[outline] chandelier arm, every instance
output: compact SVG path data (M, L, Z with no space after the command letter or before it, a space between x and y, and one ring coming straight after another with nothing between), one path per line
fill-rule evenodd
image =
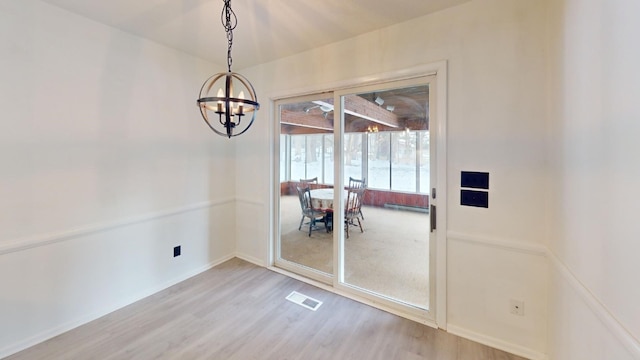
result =
M249 123L241 132L233 134L233 136L237 136L241 135L247 131L250 128L254 121L255 117L255 113L254 113Z
M201 109L201 112L203 119L209 128L213 131L219 135L223 136L227 136L227 134L221 132L212 126L208 119L208 117L205 112Z

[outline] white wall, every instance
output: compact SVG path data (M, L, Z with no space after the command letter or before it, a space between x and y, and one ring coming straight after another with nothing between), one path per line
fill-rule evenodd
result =
M449 234L448 325L450 330L487 343L534 357L544 356L546 337L546 261L542 244L546 235L543 211L545 204L545 61L545 2L501 0L475 0L457 7L307 52L241 71L255 86L262 106L253 129L236 140L236 167L238 207L251 208L251 221L241 221L248 213L239 211L237 227L239 255L266 263L269 243L270 155L274 150L270 146L273 137L270 98L284 93L295 94L295 89L324 89L331 84L447 59L449 65L448 172L448 225L446 230ZM488 171L491 175L490 209L467 208L459 205L460 170ZM509 313L509 301L512 297L525 301L526 315L518 318Z
M263 106L251 131L230 142L212 135L201 120L194 103L200 83L218 68L189 56L115 30L33 0L1 1L0 6L0 200L0 357L82 323L189 276L234 254L267 265L269 245L272 118L269 97L298 89L322 89L334 83L446 59L449 65L448 214L448 330L531 357L541 357L547 348L551 359L640 359L640 289L637 285L640 224L637 220L640 171L637 161L640 110L635 106L640 93L640 51L635 41L640 28L635 18L640 6L635 0L583 1L477 0L409 22L242 71L255 86ZM459 174L462 169L491 172L490 209L459 207ZM508 315L508 302L511 297L526 301L524 318ZM178 238L184 254L175 260L170 253ZM545 258L544 238L551 254Z
M200 60L99 24L34 0L0 1L0 159L0 357L122 306L196 273L234 254L235 213L233 145L210 132L200 117L195 102L201 82L218 69ZM183 256L173 259L172 248L181 244Z
M638 44L640 3L634 0L599 0L595 1L559 0L550 2L549 16L550 70L550 159L552 163L552 193L548 216L552 225L549 247L555 259L551 268L550 293L549 352L553 359L640 359L640 288L638 284L640 244L640 201L640 166L638 160L640 149L640 108L637 103L640 98L640 48Z

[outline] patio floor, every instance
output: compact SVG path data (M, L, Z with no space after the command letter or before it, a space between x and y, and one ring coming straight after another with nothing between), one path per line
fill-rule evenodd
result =
M429 215L420 212L363 206L362 210L365 218L362 222L364 230L362 234L358 226L351 226L349 230L349 238L345 240L345 282L350 284L420 308L428 308L429 288ZM308 225L304 225L299 232L298 227L302 216L297 196L281 196L281 258L330 274L333 274L333 233L327 233L323 224L308 237ZM343 228L336 225L336 229Z

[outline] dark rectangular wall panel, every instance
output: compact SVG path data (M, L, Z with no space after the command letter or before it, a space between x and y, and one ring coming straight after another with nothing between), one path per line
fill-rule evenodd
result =
M461 187L468 188L489 189L489 173L485 172L479 172L461 171Z
M488 192L484 191L466 190L461 190L461 205L488 208Z

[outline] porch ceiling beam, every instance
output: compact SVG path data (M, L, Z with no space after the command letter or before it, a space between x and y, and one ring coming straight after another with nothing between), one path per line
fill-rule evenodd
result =
M397 116L393 112L389 111L384 108L366 100L363 98L356 95L349 95L345 97L345 108L344 112L351 115L386 126L394 128L400 128L400 123ZM331 107L332 110L334 105L323 101L312 101L317 105Z
M282 110L281 115L281 124L322 130L333 131L333 123L321 115L304 113L305 112L296 112L289 110Z

